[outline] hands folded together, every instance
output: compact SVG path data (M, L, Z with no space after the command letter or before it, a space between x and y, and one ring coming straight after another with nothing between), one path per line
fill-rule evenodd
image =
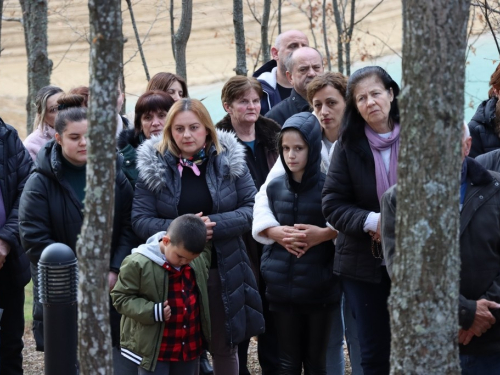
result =
M310 248L326 241L336 239L338 232L327 227L323 228L317 226L306 224L296 224L293 226L279 226L269 228L263 231L264 235L280 244L289 252L299 258L305 254Z

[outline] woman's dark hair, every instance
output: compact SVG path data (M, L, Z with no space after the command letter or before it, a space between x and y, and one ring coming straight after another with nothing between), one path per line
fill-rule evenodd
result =
M489 93L488 91L489 98L492 98L494 95L495 97L494 90L495 89L500 92L500 64L499 64L492 75L489 82L490 88Z
M142 126L141 119L143 115L152 112L157 112L161 110L168 112L174 103L174 100L166 92L158 90L148 91L139 97L135 107L135 115L134 122L135 134L138 135L142 132Z
M183 92L183 98L189 98L188 91L186 81L182 77L176 74L167 72L159 72L149 80L146 91L159 90L165 92L167 92L170 87L175 81L179 82L182 88Z
M365 121L359 112L357 108L354 92L358 84L363 80L372 76L377 76L383 84L386 90L392 89L393 95L394 96L389 114L389 117L393 123L398 123L400 119L399 114L399 110L397 102L397 97L400 91L399 87L397 84L384 69L378 66L368 66L355 71L349 78L347 83L346 98L346 106L344 114L342 118L340 132L341 143L346 144L353 140L358 139L364 136L364 129Z
M69 122L79 122L87 119L87 107L82 106L85 99L82 95L70 94L65 94L58 99L59 109L58 113L55 120L55 124L54 128L59 135L62 135L66 127Z
M56 86L45 86L40 89L37 93L35 98L36 114L34 125L35 130L39 125L43 124L43 121L45 117L47 109L46 107L48 98L58 93L62 93L63 91L62 89Z
M81 95L84 99L83 103L82 101L82 106L87 107L88 107L89 91L89 87L85 86L80 86L70 90L68 93L71 94Z

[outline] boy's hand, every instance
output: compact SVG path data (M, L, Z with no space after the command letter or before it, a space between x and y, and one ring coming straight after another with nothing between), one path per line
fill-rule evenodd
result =
M163 307L164 321L168 321L170 319L171 315L171 309L169 305L168 304L168 300L167 300L163 303Z

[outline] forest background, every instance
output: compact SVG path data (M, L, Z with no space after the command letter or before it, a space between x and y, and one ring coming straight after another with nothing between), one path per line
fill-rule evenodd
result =
M192 29L187 45L186 56L187 78L191 96L204 100L216 122L224 115L220 100L220 89L224 82L235 73L236 59L232 0L193 0ZM80 85L88 85L89 41L88 5L84 0L48 0L48 54L53 63L51 83L67 90ZM386 64L397 67L389 71L399 83L401 68L402 17L401 0L358 0L355 7L353 35L350 40L351 60L354 65L367 64L380 61L380 57L386 57ZM27 58L22 24L18 21L22 18L21 8L18 0L4 0L1 36L0 74L0 115L6 122L15 126L24 140L26 134ZM175 72L175 62L171 46L170 5L174 6L174 22L177 29L181 15L181 1L151 0L137 0L131 2L150 77L161 71ZM303 31L309 36L311 46L315 46L325 55L325 33L329 51L332 70L337 70L337 30L332 9L332 1L325 2L327 12L323 11L323 0L288 0L281 3L281 30L298 29ZM127 100L127 112L132 111L136 100L144 91L147 81L134 33L126 1L122 1L124 45L124 72ZM260 19L262 19L263 0L243 0L243 6L248 76L262 64ZM478 36L488 31L484 18L478 9L471 7L470 59L478 49L491 50L491 55L486 51L486 60L481 55L480 67L469 79L475 80L484 91L497 54L493 48L484 48L477 40ZM271 1L268 41L272 46L279 30L278 21L277 1ZM466 98L466 104L473 108L483 97L475 91ZM350 21L350 6L354 1L341 0L346 6L346 23ZM488 33L486 45L494 47L492 38ZM326 19L323 27L323 13Z

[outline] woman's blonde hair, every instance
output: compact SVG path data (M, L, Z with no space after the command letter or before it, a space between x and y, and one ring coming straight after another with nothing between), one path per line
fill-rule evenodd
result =
M214 145L217 153L220 153L221 149L216 132L215 127L207 110L203 104L198 99L183 98L173 104L167 115L165 126L163 130L162 139L158 145L158 151L164 155L167 151L176 156L180 156L181 152L172 135L172 126L173 128L175 118L179 113L189 111L196 115L200 121L200 123L204 125L207 130L206 143L206 152Z

